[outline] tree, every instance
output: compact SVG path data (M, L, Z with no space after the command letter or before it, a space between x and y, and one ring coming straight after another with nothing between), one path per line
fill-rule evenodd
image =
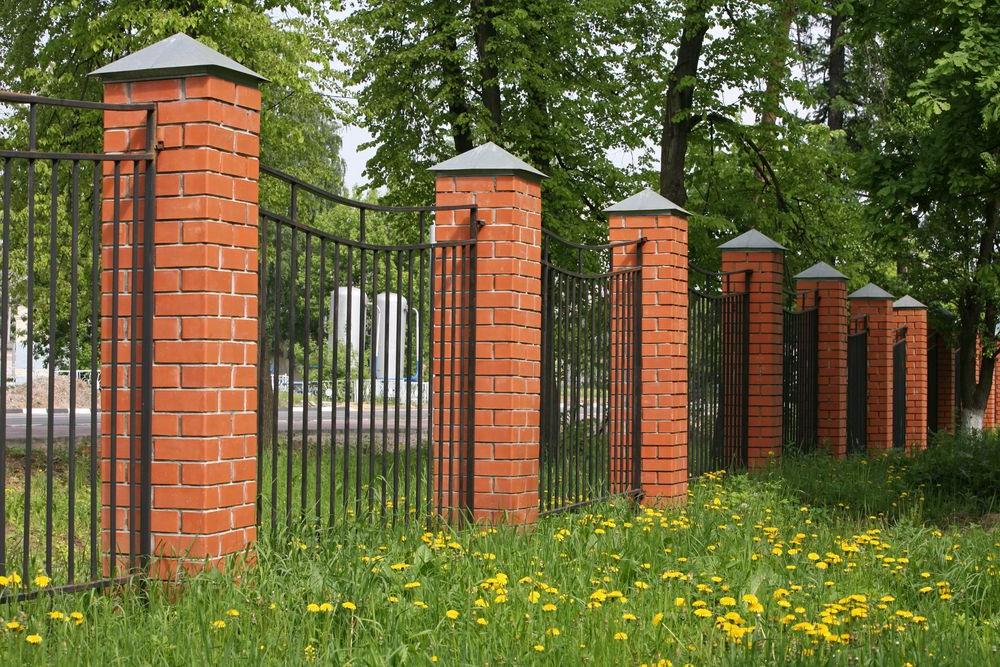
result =
M869 218L879 231L884 254L897 267L896 284L913 288L926 302L945 305L956 315L953 333L959 348L961 427L980 429L997 359L997 329L1000 317L1000 95L996 75L1000 65L1000 5L979 0L952 0L931 6L916 0L866 3L859 11L854 39L874 41L881 46L861 65L870 83L865 92L864 160L860 183L870 194Z
M0 10L0 80L5 88L55 97L96 100L101 98L101 84L86 73L182 30L269 78L263 86L262 161L339 192L343 173L337 122L327 93L334 85L329 16L331 4L322 0L204 2L123 0L109 3L98 0L29 0L4 4ZM77 268L70 259L68 200L70 178L64 172L59 180L58 256L55 289L59 313L54 342L46 325L36 332L36 354L44 356L52 345L59 357L67 354L71 271L78 269L78 303L89 303L91 257L85 242ZM99 112L57 112L49 108L40 112L39 148L54 151L100 152L102 139ZM50 283L47 225L36 225L35 245L40 248L32 267L27 267L24 249L27 244L23 193L13 202L12 275L35 274L37 322L46 322ZM26 148L25 115L16 113L0 119L0 134L12 147ZM12 285L11 304L24 303L23 285ZM47 194L39 187L37 215L47 214ZM83 188L81 209L90 209L90 188ZM38 163L40 179L48 178L47 165ZM89 335L80 334L80 341L89 341Z

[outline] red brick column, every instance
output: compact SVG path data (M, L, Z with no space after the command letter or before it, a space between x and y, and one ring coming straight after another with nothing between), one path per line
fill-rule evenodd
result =
M749 422L747 448L747 463L750 468L757 468L766 464L770 457L780 457L782 446L783 331L782 294L784 275L784 248L756 230L752 230L722 245L722 272L750 271L749 295ZM723 281L723 289L727 291L743 291L743 280Z
M926 306L909 296L905 296L894 303L897 327L907 327L906 410L906 450L910 453L927 449L927 427L928 375L927 360L928 338L928 315Z
M225 556L244 550L255 539L258 219L257 215L260 94L257 87L260 78L234 62L230 70L218 60L231 62L181 34L97 71L105 80L104 99L109 103L156 102L158 153L156 162L153 397L152 434L152 548L155 572L168 577L180 568L219 564ZM143 140L142 114L126 111L105 112L105 149L114 151ZM211 60L212 66L191 65L198 60L189 58L174 68L169 60L186 49ZM104 269L109 267L111 207L105 206ZM110 327L103 327L102 364L108 364ZM110 313L110 281L105 279L104 317ZM111 199L114 178L104 178L104 200ZM142 63L159 53L158 70L148 70ZM120 191L129 192L133 184L123 177ZM102 392L102 410L108 410L108 391Z
M872 283L849 295L852 319L867 316L868 328L868 377L867 448L870 455L878 454L892 448L893 345L896 326L892 295Z
M838 458L846 457L847 445L847 340L849 323L847 309L847 278L831 266L821 262L796 276L796 290L815 292L818 296L818 418L817 433L820 446L825 448Z
M687 490L688 475L687 444L687 420L688 400L687 383L688 267L687 212L651 190L646 190L606 209L609 214L609 238L612 243L645 239L645 244L617 247L613 254L613 269L635 266L641 257L641 296L642 310L641 369L640 484L644 499L654 503L685 498Z
M473 434L473 488L471 496L475 519L490 522L529 523L537 518L539 497L541 288L541 173L490 142L431 168L436 174L437 205L475 205L477 220L482 223L476 246L476 388ZM469 210L437 212L434 235L438 241L469 239ZM457 415L432 407L436 425Z

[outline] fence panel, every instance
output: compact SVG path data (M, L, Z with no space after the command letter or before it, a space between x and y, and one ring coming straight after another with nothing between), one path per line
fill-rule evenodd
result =
M542 285L542 349L540 481L539 497L542 514L561 511L623 495L637 495L639 488L640 347L641 323L641 266L612 269L612 252L639 258L638 242L594 245L575 244L545 230L543 236Z
M747 460L749 359L749 294L746 288L748 277L746 273L724 274L705 272L693 267L696 278L690 281L689 300L689 335L688 382L689 404L688 439L688 476L695 477L710 471L745 467ZM731 291L730 286L744 291Z
M817 443L818 415L818 347L819 327L818 296L814 291L801 295L804 306L806 299L812 298L812 306L796 311L787 309L783 311L783 400L782 445L794 451L806 452L815 450Z
M851 321L851 328L848 338L848 390L847 413L847 454L865 454L867 450L868 376L868 331L867 318L859 318Z
M893 358L892 437L893 448L901 450L905 449L906 443L907 411L907 402L906 398L907 386L906 380L907 374L907 331L906 326L896 330L896 336L893 348Z
M154 106L92 103L0 92L0 111L13 131L0 138L0 167L2 174L2 251L0 267L0 398L6 412L4 428L0 432L0 571L11 580L0 591L0 600L21 599L37 594L39 588L29 585L39 573L51 580L45 590L77 590L109 586L140 571L148 563L150 538L150 431L152 335L152 225L143 224L152 217L155 178ZM57 119L83 127L100 127L103 110L133 111L145 118L145 145L139 150L110 153L64 151L66 137L56 135Z
M927 353L927 387L928 391L927 398L927 423L928 435L932 435L938 432L939 428L940 392L940 354L943 344L940 334L931 332ZM932 442L932 438L928 438L928 443Z
M468 240L430 241L430 224L435 213L460 207L380 207L349 200L265 167L261 224L258 504L258 521L274 533L295 526L331 526L358 520L388 523L433 517L461 522L471 511L475 349L475 225Z

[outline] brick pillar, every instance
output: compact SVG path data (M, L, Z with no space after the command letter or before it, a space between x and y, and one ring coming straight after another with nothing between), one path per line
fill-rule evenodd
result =
M219 564L225 556L244 550L255 539L258 213L259 89L261 77L181 33L94 72L104 81L104 100L110 103L156 103L156 163L154 312L153 331L152 498L151 519L154 572L168 577L184 564L190 567ZM111 152L144 140L143 114L127 111L105 112L104 148ZM105 205L105 256L109 255L111 207ZM115 180L105 171L104 200L110 199ZM110 281L105 280L105 311L111 302ZM110 344L102 347L102 364L107 364ZM121 192L129 192L133 184L123 177ZM102 393L102 410L108 409L106 392ZM101 327L107 344L110 328Z
M868 328L868 355L867 359L868 379L867 445L869 454L877 454L892 448L893 345L896 326L892 295L873 284L869 284L848 296L851 307L851 318L867 316Z
M653 503L681 499L686 496L688 479L687 452L687 333L688 263L687 212L653 191L648 189L606 209L609 214L609 240L613 243L646 239L644 244L620 246L613 252L613 269L632 267L641 259L641 297L642 311L641 368L640 485L644 499Z
M782 296L784 275L784 248L756 230L751 230L721 245L722 255L722 269L724 273L750 271L749 292L749 380L747 462L750 468L762 467L772 457L780 457L782 444L783 332ZM724 291L742 292L745 282L741 280L722 281Z
M809 291L818 294L818 419L817 432L819 444L839 459L847 455L847 340L849 323L847 309L847 277L827 264L821 262L795 276L797 292Z
M927 361L928 339L928 316L927 307L915 299L907 295L898 300L894 304L897 327L907 327L906 407L906 450L910 453L927 449L927 428L928 374Z
M439 206L475 206L480 227L476 247L476 388L473 434L473 486L471 498L475 519L490 522L529 523L537 518L539 495L541 295L541 180L544 175L491 142L430 168L436 175L436 201ZM438 211L435 223L435 239L439 241L469 239L469 210ZM450 413L435 410L435 425L453 417Z

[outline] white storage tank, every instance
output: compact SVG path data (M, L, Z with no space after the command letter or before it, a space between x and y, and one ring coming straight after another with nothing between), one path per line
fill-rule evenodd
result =
M375 378L394 382L405 370L406 326L408 316L408 302L402 295L389 292L376 295L376 312L374 320L375 330Z
M340 287L330 295L330 321L334 323L330 331L330 342L331 348L336 342L347 346L349 340L352 358L357 358L362 342L362 334L367 308L367 301L362 289L355 287Z

